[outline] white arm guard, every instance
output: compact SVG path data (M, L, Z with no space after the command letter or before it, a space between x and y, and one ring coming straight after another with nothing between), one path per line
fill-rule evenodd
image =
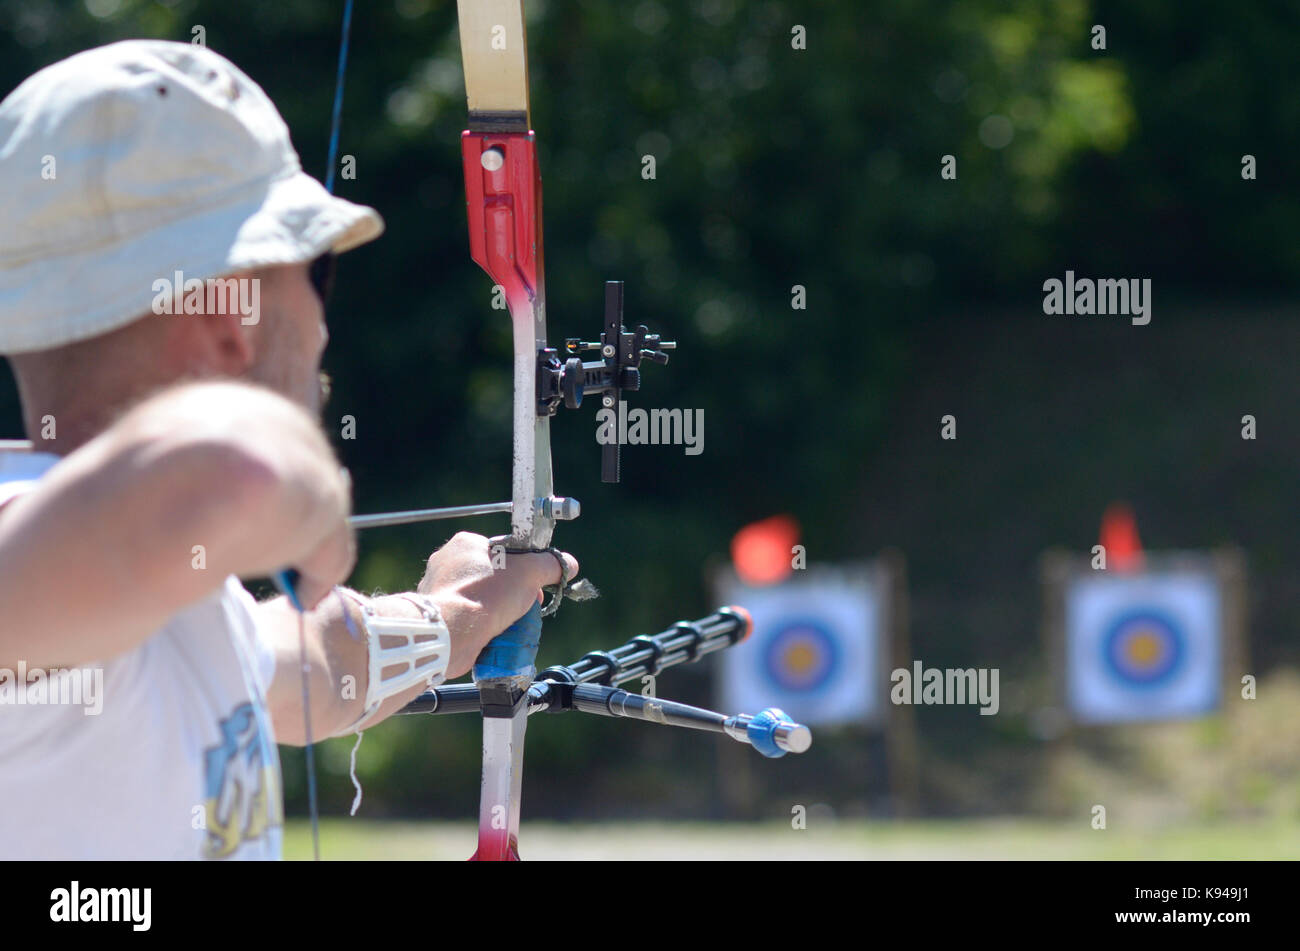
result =
M403 595L420 608L424 616L420 619L380 616L368 602L356 599L361 610L368 650L368 674L364 711L356 721L338 735L360 732L386 699L421 683L433 687L443 682L450 659L451 648L449 632L436 606L422 596ZM401 667L385 676L385 668Z

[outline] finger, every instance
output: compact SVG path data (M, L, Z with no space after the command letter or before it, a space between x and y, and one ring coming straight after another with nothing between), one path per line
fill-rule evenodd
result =
M559 552L560 558L565 562L565 576L570 580L577 578L580 571L580 566L575 556L567 552Z
M296 592L300 602L309 610L317 606L334 587L347 579L355 564L356 551L354 534L345 524L328 539L298 566L299 581Z
M355 535L351 529L344 525L327 540L304 564L304 568L309 568L312 574L324 579L328 579L331 584L343 583L351 573L356 563L356 544Z
M561 583L564 579L571 580L577 576L579 565L575 557L565 552L526 552L510 554L508 563L513 568L519 568L527 572L538 588ZM561 566L559 558L564 560L564 578L561 577Z
M305 575L300 575L296 591L297 596L304 609L308 611L314 610L330 593L335 584Z

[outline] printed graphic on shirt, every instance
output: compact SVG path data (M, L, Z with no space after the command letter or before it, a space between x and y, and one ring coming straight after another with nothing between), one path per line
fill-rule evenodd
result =
M204 847L204 858L217 859L231 855L245 842L260 839L271 829L283 825L283 800L279 780L278 759L267 743L256 709L252 703L244 703L220 724L222 743L205 751L205 808L207 836Z

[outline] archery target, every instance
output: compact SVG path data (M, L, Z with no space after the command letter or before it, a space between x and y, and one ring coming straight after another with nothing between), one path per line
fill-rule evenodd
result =
M1216 578L1208 572L1179 571L1129 576L1102 576L1077 578L1066 591L1066 657L1067 701L1074 718L1086 723L1098 723L1181 718L1206 714L1218 708L1222 665L1220 594Z
M772 634L766 641L764 662L770 679L790 691L816 691L829 683L837 667L838 649L833 631L816 619L799 618L775 623Z
M1139 688L1158 687L1174 679L1186 654L1184 636L1180 623L1161 611L1140 608L1133 611L1122 612L1109 627L1104 637L1103 650L1110 672L1116 680Z
M870 721L881 717L884 637L882 573L864 566L841 569L820 566L801 571L785 583L751 588L730 575L717 585L721 601L743 605L753 617L754 629L748 640L722 653L719 705L725 712L755 714L768 707L778 707L800 722L817 725Z

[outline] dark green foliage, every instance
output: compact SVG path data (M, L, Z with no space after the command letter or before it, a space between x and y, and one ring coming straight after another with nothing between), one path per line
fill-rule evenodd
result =
M605 597L564 611L548 630L541 661L554 664L711 608L700 565L722 558L736 528L785 511L800 519L813 562L863 557L894 544L914 559L916 644L941 646L951 661L1038 673L1033 559L1044 544L1088 545L1108 485L1084 502L1052 491L1059 429L987 431L1006 405L986 405L951 381L983 386L964 359L1025 321L1041 330L1041 281L1065 271L1149 277L1189 295L1204 287L1250 297L1297 279L1296 111L1295 5L1055 0L798 4L761 0L552 0L533 4L529 52L546 190L548 308L554 338L598 331L602 280L625 279L629 322L645 321L681 343L670 367L649 366L636 405L705 409L706 448L697 458L670 446L625 450L623 485L602 486L590 411L554 424L556 487L583 500L584 516L556 539L583 559ZM363 511L496 500L508 489L510 326L489 305L489 281L468 261L457 136L465 115L453 3L403 0L357 4L340 152L356 157L357 179L338 182L340 195L378 207L389 225L384 239L341 260L326 366L336 380L325 428L355 416L358 439L339 444ZM342 2L20 2L0 2L0 84L6 91L36 68L88 46L135 35L188 40L193 27L264 86L286 116L307 170L323 178ZM707 813L717 739L569 717L529 731L529 813ZM472 815L478 764L477 721L405 721L376 730L362 750L369 814ZM825 737L803 763L768 772L766 786L869 808L880 770L855 739ZM433 526L365 535L356 584L364 590L413 586L426 556L452 529ZM928 759L966 763L995 745L1032 746L1018 720L992 731L921 720ZM1040 366L1030 359L1002 368L1000 398L1032 402L1077 371L1068 348ZM1122 470L1154 444L1155 415L1115 440L1097 439L1099 471ZM338 810L350 796L341 742L326 756L325 808ZM663 695L707 704L707 680L683 670L661 680ZM1286 521L1288 486L1254 473L1258 504ZM941 411L964 414L959 455L931 444ZM951 376L934 372L954 320L965 326ZM1081 397L1066 430L1109 427ZM1137 388L1132 396L1170 408L1180 394ZM1213 529L1169 544L1232 539L1231 523ZM1194 480L1185 488L1203 501L1184 517L1201 518L1214 495ZM1240 156L1258 156L1260 181L1240 181ZM1109 50L1089 48L1091 24L1107 26ZM4 393L6 435L18 425L13 395ZM957 157L958 180L940 179L943 155ZM807 27L807 50L791 48L794 24ZM806 287L807 309L791 310L793 286ZM643 155L657 160L655 180L642 179ZM1001 789L984 807L1008 805Z

